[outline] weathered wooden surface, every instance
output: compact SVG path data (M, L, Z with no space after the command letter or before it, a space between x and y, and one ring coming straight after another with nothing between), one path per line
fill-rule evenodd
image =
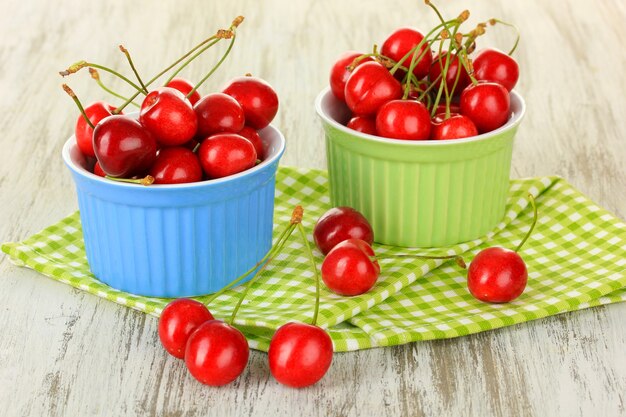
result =
M13 267L4 256L0 257L0 411L5 416L159 415L349 416L468 415L607 416L626 415L626 332L623 322L626 304L602 307L463 338L338 355L323 382L304 390L287 390L269 377L265 354L253 351L248 369L236 383L220 389L204 388L189 376L181 362L168 357L158 344L155 319L54 282L32 271ZM234 75L251 72L268 80L278 91L283 105L276 123L289 139L284 164L325 167L321 129L312 106L316 93L326 85L328 68L338 54L348 49L367 50L400 24L426 27L435 21L422 2L342 0L198 1L155 2L141 1L120 2L5 0L0 18L0 241L20 240L77 209L72 182L59 156L77 113L61 89L57 71L82 58L123 67L123 61L116 44L123 42L134 55L137 66L148 75L239 13L247 16L232 56L203 91L215 89ZM465 5L471 6L475 21L495 16L517 23L524 34L517 55L523 74L518 89L527 99L528 114L518 134L512 173L514 177L559 174L619 216L626 218L625 134L626 54L622 44L626 8L624 2L579 0L566 2L488 0L481 2L446 2L445 12L457 14ZM102 97L86 73L71 79L72 85L86 102ZM505 49L513 39L507 30L494 28L487 42ZM204 65L196 64L185 75L198 79Z

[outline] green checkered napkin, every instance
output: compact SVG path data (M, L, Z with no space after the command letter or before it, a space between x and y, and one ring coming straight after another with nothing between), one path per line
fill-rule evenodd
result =
M462 254L468 262L481 249L495 244L514 248L529 229L533 213L528 204L528 192L535 196L539 210L539 219L535 231L520 253L528 264L529 280L525 293L512 303L492 305L477 301L467 292L464 271L451 262L407 258L381 261L382 272L377 284L369 293L355 297L343 297L332 294L323 287L318 324L328 329L337 352L400 344L413 341L455 337L510 325L564 312L626 300L626 224L590 201L560 177L544 177L511 181L506 214L502 222L489 234L477 240L445 248L421 250L425 254ZM274 330L287 321L308 321L312 316L315 292L314 276L299 235L295 232L283 251L252 287L238 314L236 323L247 335L253 348L266 350ZM16 264L32 268L54 279L123 305L157 316L169 300L139 296L114 290L98 281L89 271L84 252L79 216L75 213L22 242L4 244L2 248ZM318 217L330 207L327 178L325 171L281 167L277 176L275 224L278 232L289 221L293 207L299 203L305 208L304 225L310 232ZM241 286L224 293L208 306L217 318L228 318L242 290ZM377 255L413 252L403 248L375 245ZM319 268L322 260L321 253L315 252Z

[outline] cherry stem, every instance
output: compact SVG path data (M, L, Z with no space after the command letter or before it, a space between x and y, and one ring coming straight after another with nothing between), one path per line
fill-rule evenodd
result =
M149 175L143 178L135 179L130 179L114 177L107 175L104 177L106 178L114 181L126 183L139 184L144 186L148 186L154 183L155 180L153 176Z
M529 238L535 227L537 220L538 217L537 212L537 208L534 197L532 194L528 194L528 197L531 205L533 209L533 221L529 230L524 238L520 243L515 250L515 252L518 252Z
M171 64L156 75L146 83L146 87L150 85L177 65L184 61L184 60L206 44L218 37L218 35L214 35L204 40L183 55ZM114 112L116 114L120 112L133 100L141 93L137 91L124 103ZM243 20L243 16L237 16L233 21L232 26L238 26Z
M66 84L62 84L62 87L65 92L70 96L77 106L82 116L91 128L94 129L95 127L87 115L82 104L76 95L70 87Z
M513 54L517 47L519 43L521 35L519 29L516 25L497 19L493 18L495 19L490 19L489 22L492 25L496 25L494 24L499 23L512 28L516 31L516 39L514 44L512 48L508 53L509 56Z
M143 90L148 95L148 91L139 74L128 51L123 45L119 45L119 48L121 52L125 55L130 66L137 79Z
M438 260L445 260L454 259L458 266L464 269L466 268L466 264L463 258L459 255L436 256L426 255L402 254L386 254L382 256L371 256L370 259L374 261L386 259L407 258L427 259Z
M240 297L233 311L229 320L229 324L233 325L236 315L242 304L251 286L262 273L275 256L279 254L295 228L302 218L302 206L296 206L292 215L292 219L286 229L281 235L281 240L277 242L275 246L271 251L271 256L267 257L264 263L251 279L247 282L243 292Z
M59 74L64 77L77 72L83 68L87 67L91 67L99 69L108 72L117 77L121 79L130 85L134 88L139 92L143 92L142 88L120 73L114 70L102 65L91 63L84 61L79 61L63 71L60 71Z
M90 72L92 78L96 81L100 88L101 88L108 93L120 99L125 101L129 99L128 98L123 96L107 87L101 80L98 71L94 68L89 68L89 74ZM137 107L141 107L136 103L131 101L130 105L131 104Z
M192 151L193 154L197 153L201 145L201 144L199 141L194 147Z
M200 55L213 46L221 40L221 38L215 38L207 45L206 45L188 59L173 72L165 81L164 85L167 85L174 78L188 65Z
M314 271L316 284L316 298L314 312L313 317L311 323L314 327L316 325L318 316L320 300L320 279L319 274L314 257L310 244L308 240L306 232L303 225L300 223L297 224L299 231L307 249L307 253Z
M236 35L235 28L231 26L230 32L231 40L227 49L221 58L213 68L198 82L186 96L187 98L191 97L198 88L218 69L225 60L229 54L233 47L234 43L236 39Z

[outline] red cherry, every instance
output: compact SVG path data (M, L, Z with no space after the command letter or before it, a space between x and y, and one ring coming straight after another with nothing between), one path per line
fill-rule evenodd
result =
M402 95L402 90L401 85L389 72L383 65L377 62L365 62L356 68L349 77L345 87L345 95L346 103L355 115L365 116L374 115L383 104L391 100L399 99Z
M381 107L376 117L376 129L379 135L384 137L397 139L412 140L425 140L429 138L431 129L430 115L425 105L421 102L410 100L394 100L388 102Z
M193 138L196 132L197 126L197 118L190 103L181 92L173 88L167 87L160 87L148 94L143 101L141 106L139 119L142 125L154 135L159 144L166 146L174 146L181 145Z
M87 123L82 115L79 115L75 127L75 136L77 145L83 155L90 157L94 157L95 155L93 147L93 128ZM86 115L95 127L101 120L112 115L112 112L115 108L104 102L98 101L85 108Z
M198 136L203 138L212 134L225 132L238 133L244 126L245 121L244 116L244 111L240 104L232 97L223 93L212 93L202 98L194 107L198 122L198 127L197 132Z
M313 325L302 323L287 323L277 330L271 340L268 353L270 371L275 379L282 384L296 388L306 387L315 384L325 375L331 365L333 354L333 346L330 336L322 329Z
M508 91L500 84L488 82L468 86L462 93L460 103L461 113L471 119L474 123L479 133L483 133L491 131L505 124L509 117L510 113L510 100Z
M472 82L466 70L460 62L458 55L453 55L453 57L449 64L446 63L449 59L450 55L447 51L443 51L442 53L437 55L430 66L428 78L431 82L437 84L433 88L438 89L443 81L441 78L442 70L448 64L448 69L446 75L445 80L448 91L451 95L459 94L461 92ZM459 78L456 82L457 73Z
M519 77L519 67L516 61L508 55L495 49L488 48L478 52L476 56L473 60L474 74L477 80L489 81L499 83L509 91L513 89L517 82Z
M97 160L96 162L93 169L93 173L98 176L103 177L107 176L106 175L106 174L102 169L99 162Z
M149 171L150 175L154 177L154 184L173 184L197 182L202 180L203 172L198 157L190 150L184 147L168 147L160 150L154 163Z
M362 294L370 290L375 284L380 272L380 267L377 261L371 259L375 255L373 250L367 242L359 239L348 239L335 246L326 256L322 264L321 271L322 278L327 287L332 291L340 295L349 296L353 296Z
M279 103L277 94L267 82L257 77L246 76L234 78L222 92L229 95L238 101L244 111L246 124L258 130L263 128L270 124L274 118L278 110Z
M95 127L93 137L95 154L102 169L107 174L113 177L129 178L135 175L143 175L151 166L156 158L157 144L152 134L135 119L122 115L114 115L104 119Z
M419 44L423 40L424 36L418 31L412 28L404 27L396 30L383 42L381 49L381 54L388 57L397 62L401 60L410 50ZM428 43L424 43L419 52L415 52L408 57L402 64L404 67L409 68L411 61L416 53L419 59L414 67L413 72L418 80L424 78L428 73L432 60L432 52ZM423 53L424 55L420 58Z
M331 68L330 77L329 81L331 90L335 97L342 101L345 101L345 85L351 73L347 68L357 57L364 55L360 52L352 51L347 51L341 55ZM357 63L357 66L368 61L372 61L372 57L367 57Z
M373 135L377 135L375 119L367 117L356 116L348 120L347 127L360 132Z
M461 113L460 106L459 104L451 103L450 104L449 108L450 110L450 114L459 114ZM446 104L444 103L445 104L440 104L437 106L437 110L435 111L435 115L445 114L446 110Z
M432 121L431 139L436 140L458 139L461 138L476 136L478 132L475 125L468 117L458 114L450 114L449 118L445 120L445 114L437 114Z
M220 178L238 173L253 167L257 159L257 155L253 144L247 139L237 134L227 133L222 133L211 136L203 141L199 149L198 154L203 169L209 178Z
M470 265L468 271L468 286L469 290L474 297L482 301L494 303L499 303L508 302L513 300L523 293L527 283L527 271L525 263L517 252L507 249L499 247L491 247L481 251L473 260Z
M183 95L187 96L194 86L191 82L183 78L179 77L175 77L170 81L166 85L166 87L170 87L180 91ZM192 106L196 104L200 100L201 96L197 89L188 99Z
M371 245L373 242L373 232L371 226L366 218L358 211L350 207L335 207L325 212L318 220L314 228L313 235L315 243L319 249L323 254L327 254L331 249L341 242L353 238L360 239Z
M236 379L243 371L247 364L249 356L249 348L245 336L237 329L219 320L210 320L200 325L190 336L187 343L184 357L186 365L192 376L201 383L212 386L219 386L227 384Z
M184 358L185 348L189 337L194 330L203 323L215 319L205 305L197 301L185 298L181 298L170 302L163 310L159 319L158 328L159 337L162 344L166 351L175 357L182 359Z
M248 126L244 126L244 128L237 133L250 141L253 145L257 153L257 158L262 160L264 156L264 146L260 136L255 129Z

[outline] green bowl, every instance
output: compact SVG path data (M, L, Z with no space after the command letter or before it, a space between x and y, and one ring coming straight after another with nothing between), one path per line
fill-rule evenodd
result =
M363 213L372 225L376 242L390 245L410 247L443 247L475 239L482 236L497 225L504 215L507 196L514 135L525 112L525 105L522 97L515 92L510 92L512 116L505 125L491 132L470 138L440 141L412 141L389 139L361 133L345 127L351 113L342 101L337 100L327 87L316 99L316 109L325 130L331 201L334 206L350 206Z

